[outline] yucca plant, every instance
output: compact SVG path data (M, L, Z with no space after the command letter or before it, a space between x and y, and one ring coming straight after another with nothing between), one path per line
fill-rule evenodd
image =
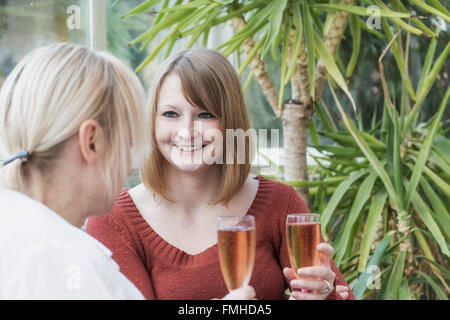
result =
M284 178L288 181L308 180L306 153L307 129L316 103L322 99L323 89L328 75L352 100L344 76L350 78L357 64L361 36L366 32L389 41L391 32L388 22L401 30L406 30L418 36L438 37L429 20L426 24L417 15L411 16L410 11L423 12L450 21L450 15L438 0L431 1L427 4L422 1L392 1L387 4L379 0L366 0L362 1L348 0L337 1L303 0L187 0L147 0L124 15L124 19L137 14L153 13L157 16L149 29L130 43L132 45L140 44L141 49L150 45L161 32L166 32L164 37L152 46L150 54L137 69L137 72L153 60L161 51L165 51L167 56L172 50L175 43L181 38L189 39L187 48L201 41L206 45L212 27L231 23L235 29L235 34L227 41L218 47L226 56L236 52L239 60L238 70L241 75L249 66L250 72L245 84L253 77L258 81L276 116L282 119L286 152ZM338 65L344 66L339 57L340 43L348 24L352 34L344 41L351 41L353 48L350 60L341 72ZM267 54L271 54L278 63L281 71L280 87L276 88L268 73L263 59ZM370 29L364 19L374 13L366 8L372 5L377 5L379 17L383 18L383 32ZM297 189L306 202L310 201L307 187ZM414 91L408 78L405 78L409 92L414 99ZM401 55L396 55L397 67L404 68ZM287 85L291 87L291 97L286 97L284 93Z
M128 10L136 5L137 1L136 0L123 2L113 7L112 8L113 0L107 0L107 10L106 14L107 20L107 37L108 51L123 60L129 63L130 66L137 66L145 57L147 52L138 52L137 48L131 47L129 48L124 45L132 40L139 33L146 29L146 23L144 23L143 18L139 19L130 19L125 21L121 20L121 16L124 10Z
M406 80L403 84L399 107L393 104L384 75L382 61L384 54L380 57L380 68L385 96L385 103L382 119L378 121L374 115L370 128L364 129L360 124L358 129L343 110L331 86L330 89L341 112L341 129L327 116L323 106L316 108L318 116L325 129L321 131L315 130L314 122L310 129L314 147L324 153L322 157L314 157L318 165L314 173L314 180L294 183L293 185L313 188L311 209L321 213L322 232L332 242L335 249L334 259L338 267L345 273L347 281L352 282L352 287L357 298L375 297L381 299L406 299L435 298L447 300L449 292L450 272L448 268L450 229L450 215L448 209L450 205L450 143L443 128L443 115L449 101L450 89L447 84L445 95L436 114L425 123L416 124L417 115L422 103L429 92L450 51L450 42L434 60L436 44L434 39L428 52L416 93L417 99L411 109ZM375 276L379 276L380 288L371 288L370 283ZM331 139L335 144L326 146L320 143L320 137ZM371 266L380 267L381 274L371 275L375 269Z

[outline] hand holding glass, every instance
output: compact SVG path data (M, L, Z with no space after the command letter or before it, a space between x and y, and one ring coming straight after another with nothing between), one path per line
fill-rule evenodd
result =
M218 234L218 247L220 263L223 276L229 291L249 285L249 283L253 268L255 256L256 237L254 217L247 215L242 218L236 217L219 217L217 230Z
M320 242L320 218L319 214L311 213L306 214L291 214L287 215L286 226L286 230L287 244L290 261L293 272L297 278L301 278L297 274L297 270L300 268L318 266L319 264L319 253L316 249Z

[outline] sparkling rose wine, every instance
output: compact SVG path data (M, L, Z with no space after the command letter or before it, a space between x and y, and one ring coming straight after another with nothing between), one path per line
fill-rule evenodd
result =
M253 267L255 257L256 235L255 228L238 226L229 226L225 227L219 227L218 232L218 242L219 256L222 273L226 283L227 287L230 291L247 285L249 283Z
M315 266L319 264L319 254L317 250L317 246L320 242L320 223L315 222L293 223L288 222L286 225L287 244L290 261L295 274L297 269L307 267Z

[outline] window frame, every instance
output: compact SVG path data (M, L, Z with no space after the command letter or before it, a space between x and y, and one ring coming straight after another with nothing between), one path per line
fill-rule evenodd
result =
M88 10L89 14L89 46L92 50L99 51L107 51L107 29L106 12L106 0L89 0L89 6Z

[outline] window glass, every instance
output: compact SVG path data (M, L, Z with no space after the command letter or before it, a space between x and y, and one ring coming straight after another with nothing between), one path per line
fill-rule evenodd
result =
M26 54L33 49L54 42L72 42L87 45L89 44L89 1L84 0L0 0L0 85L18 61Z

